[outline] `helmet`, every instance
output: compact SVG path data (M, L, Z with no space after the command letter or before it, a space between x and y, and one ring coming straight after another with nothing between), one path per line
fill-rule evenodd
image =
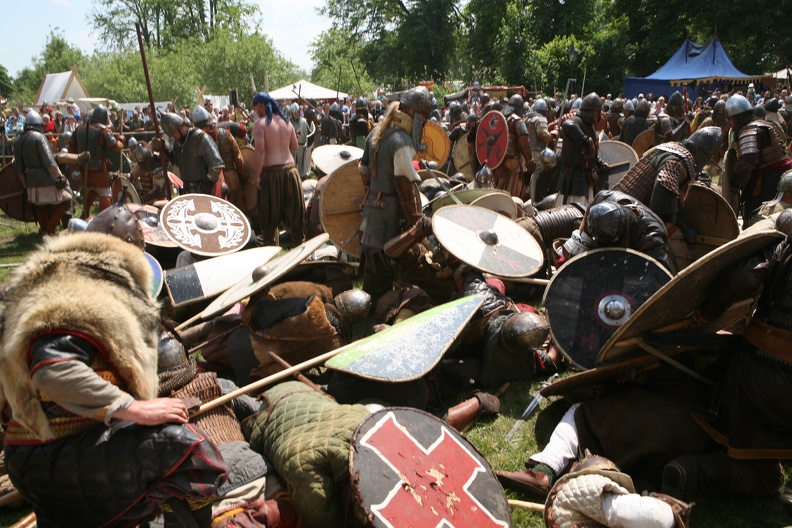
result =
M164 329L160 334L157 350L157 369L158 373L169 371L182 367L190 363L187 356L184 346L173 334Z
M764 106L758 105L753 108L753 115L757 118L761 119L765 119L766 115L766 110Z
M165 134L172 136L178 131L181 126L187 124L184 118L183 118L178 114L169 112L165 112L160 119L160 123Z
M191 114L191 120L193 124L197 127L202 128L209 126L211 123L212 117L208 110L204 106L196 105L193 110Z
M100 104L93 109L91 116L91 124L98 124L106 126L110 125L109 117L107 108L103 105Z
M72 136L72 132L64 132L59 136L58 141L58 145L59 149L69 148L68 147L68 145Z
M780 100L776 98L773 98L765 102L764 106L767 112L778 112L781 106L780 101Z
M546 341L550 332L550 326L546 319L536 313L528 312L519 312L512 315L502 326L500 336L501 343L508 349L515 351L534 349L541 347Z
M493 176L491 171L486 164L475 174L475 188L492 188L493 186L492 179L493 181Z
M113 235L138 247L143 251L145 247L144 235L135 215L122 203L107 208L91 220L86 230L92 232L99 232Z
M300 111L300 107L298 103L297 102L293 102L289 107L289 112L295 117L299 117Z
M432 109L432 98L427 88L423 86L420 86L409 90L401 98L399 109L403 111L411 109L418 113L419 113L428 118L430 116Z
M739 94L734 94L726 102L726 115L728 119L741 114L753 111L753 108L747 99Z
M602 109L602 102L600 96L594 92L593 92L583 97L580 108L583 110L597 111Z
M533 106L532 110L535 112L543 114L548 111L548 107L547 102L543 99L539 98L541 99L537 99Z
M777 190L780 192L788 192L792 191L792 169L785 172L781 177L778 184Z
M516 110L522 111L524 103L523 97L518 94L513 94L508 101L508 105Z
M641 100L637 105L635 111L635 115L641 117L648 117L650 110L650 104L645 100Z
M629 100L624 103L624 108L623 106L624 111L629 111L634 112L635 110L635 106L631 100Z
M540 156L540 161L545 169L550 169L554 168L557 164L557 156L556 152L551 149L547 147L541 151Z
M131 137L127 143L127 146L130 151L134 151L135 147L138 145L138 141L134 136L132 137Z
M35 130L43 133L43 121L41 115L36 111L31 109L26 113L24 126L24 130Z
M706 106L711 109L713 109L715 105L719 100L720 102L720 98L715 96L711 96L713 97L708 98L706 102Z
M707 126L699 129L685 140L681 142L681 145L689 150L693 147L701 150L706 154L708 159L712 157L720 145L722 137L722 129L717 126Z
M365 318L368 314L371 308L372 302L372 297L363 290L353 289L341 293L334 298L333 303L339 311L343 319L351 325Z
M146 161L150 158L152 154L150 148L142 143L138 143L134 149L130 148L130 152L137 163L142 163Z
M780 213L776 219L775 229L785 234L785 235L789 235L792 231L792 209L787 208Z
M680 105L684 106L684 97L679 91L675 91L669 98L667 102L667 106L671 106Z
M611 108L611 112L619 113L622 112L624 105L622 100L620 99L615 99L612 103Z
M356 102L355 106L356 110L361 109L367 109L368 107L368 101L363 97L359 97Z
M616 202L607 202L598 203L590 207L587 218L588 231L597 242L608 244L618 241L624 234L632 218L632 214L623 206Z

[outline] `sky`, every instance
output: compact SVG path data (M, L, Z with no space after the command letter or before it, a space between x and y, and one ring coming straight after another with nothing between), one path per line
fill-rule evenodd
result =
M90 15L93 10L93 2L88 0L12 0L3 10L6 20L12 22L4 24L3 37L0 41L0 65L4 66L13 78L24 68L32 65L33 58L42 52L48 36L55 27L60 28L68 42L89 55L96 47L101 45L90 23ZM330 21L316 13L316 8L324 5L324 0L254 0L263 12L261 30L271 37L276 49L286 58L310 73L313 66L309 53L309 45L319 33L330 28Z

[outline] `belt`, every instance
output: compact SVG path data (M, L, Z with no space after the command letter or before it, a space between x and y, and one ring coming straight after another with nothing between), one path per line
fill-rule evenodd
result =
M752 319L746 328L742 335L744 340L755 346L763 352L772 356L784 362L792 364L792 347L789 346L792 341L792 332L775 327L757 319Z
M295 167L294 163L288 163L283 165L263 167L262 172L272 173L276 172L280 172L286 170L288 170Z

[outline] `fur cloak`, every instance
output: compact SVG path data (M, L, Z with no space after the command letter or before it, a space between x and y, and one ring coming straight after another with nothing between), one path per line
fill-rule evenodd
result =
M140 249L111 235L83 232L45 239L43 246L32 253L24 264L15 270L10 279L5 300L0 303L0 408L9 403L15 419L45 441L52 439L53 435L30 376L28 358L31 343L38 335L53 331L78 332L91 336L103 345L102 353L120 378L126 383L126 390L137 399L157 398L157 347L160 318L160 306L150 295L152 276L151 269Z

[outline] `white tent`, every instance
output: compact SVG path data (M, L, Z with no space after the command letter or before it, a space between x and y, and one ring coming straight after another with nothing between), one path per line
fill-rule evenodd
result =
M39 88L35 100L35 106L40 107L45 100L51 105L64 101L68 98L73 98L75 101L81 99L89 98L87 91L76 69L73 67L70 71L51 74L46 74L45 78ZM88 111L91 107L84 108L80 107L82 111Z
M298 96L307 99L317 99L334 100L338 98L343 98L347 97L347 93L339 92L311 83L306 80L301 80L270 92L268 94L276 100L296 100Z
M785 68L776 72L765 74L778 80L787 80L788 76L792 77L792 69Z

